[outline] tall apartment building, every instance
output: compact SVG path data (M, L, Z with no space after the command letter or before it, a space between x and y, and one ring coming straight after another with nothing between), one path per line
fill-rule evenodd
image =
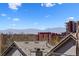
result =
M66 32L68 33L73 32L71 33L76 33L76 26L77 28L76 23L75 21L70 21L66 23Z

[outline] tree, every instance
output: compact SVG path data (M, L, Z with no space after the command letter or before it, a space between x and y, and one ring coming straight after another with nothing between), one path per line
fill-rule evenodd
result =
M51 39L51 44L54 45L58 44L60 41L60 37L56 35L54 35Z

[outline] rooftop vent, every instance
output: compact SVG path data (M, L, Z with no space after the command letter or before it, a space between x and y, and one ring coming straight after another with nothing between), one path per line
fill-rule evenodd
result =
M45 50L43 47L42 50Z
M42 56L43 54L43 52L39 49L41 48L37 48L36 52L36 56Z
M25 44L28 44L30 42L25 42Z

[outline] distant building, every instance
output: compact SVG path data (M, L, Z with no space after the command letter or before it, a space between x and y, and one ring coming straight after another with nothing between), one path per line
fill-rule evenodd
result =
M61 36L63 35L56 33L51 33L51 37L56 36L62 37Z
M47 41L51 40L51 32L39 32L38 35L38 39L39 41L43 41L47 40Z
M49 32L39 32L38 35L38 41L47 41L49 44L54 45L55 45L61 40L62 36L61 34Z
M69 33L71 32L76 33L76 22L74 21L70 21L66 23L66 32Z

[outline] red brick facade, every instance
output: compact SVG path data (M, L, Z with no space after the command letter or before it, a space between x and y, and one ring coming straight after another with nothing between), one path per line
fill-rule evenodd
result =
M51 40L51 32L39 32L38 35L38 40L41 41L47 40L47 41Z
M66 23L66 32L68 33L72 32L76 32L76 22L74 21L70 21Z
M61 36L61 35L56 33L46 32L39 32L38 35L38 39L39 41L43 41L48 40L46 41L50 42L54 36L62 37Z

